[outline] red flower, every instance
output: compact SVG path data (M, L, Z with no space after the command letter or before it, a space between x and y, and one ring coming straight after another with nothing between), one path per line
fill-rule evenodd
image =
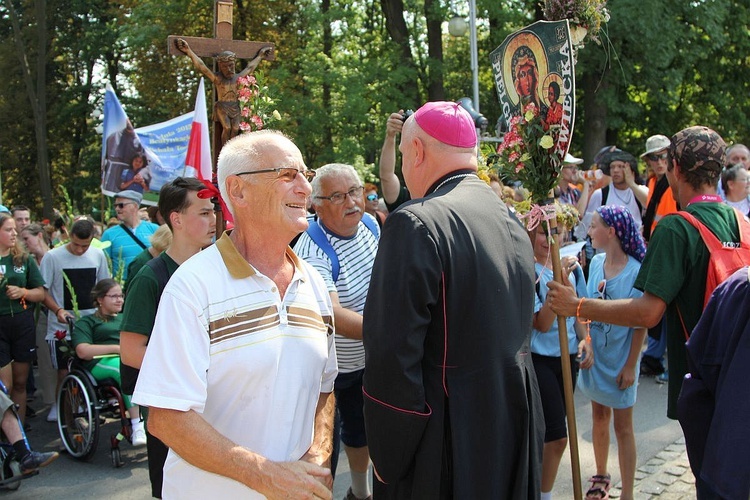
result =
M56 340L62 341L63 340L67 337L67 332L64 330L57 330L54 334Z

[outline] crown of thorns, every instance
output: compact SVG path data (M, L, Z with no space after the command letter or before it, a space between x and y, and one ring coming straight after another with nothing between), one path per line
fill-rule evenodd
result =
M217 60L219 62L229 62L234 61L236 60L236 56L234 52L228 51L224 51L219 54L218 53Z

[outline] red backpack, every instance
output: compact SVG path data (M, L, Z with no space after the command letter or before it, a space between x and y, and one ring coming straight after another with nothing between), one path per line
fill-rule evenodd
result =
M707 304L715 288L740 268L750 264L750 225L738 211L734 210L737 221L740 237L739 247L725 247L710 230L694 216L684 211L679 211L674 214L681 216L697 229L710 253L707 274L703 308ZM683 321L683 328L688 338L687 332Z

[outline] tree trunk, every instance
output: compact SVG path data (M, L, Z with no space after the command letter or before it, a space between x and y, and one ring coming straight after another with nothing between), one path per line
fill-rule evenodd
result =
M331 0L322 0L321 5L321 11L324 17L323 24L323 52L330 64L332 60L333 41L332 38L331 21L329 17L330 12ZM323 81L322 96L322 101L323 109L329 110L332 109L331 104L331 85L327 78ZM333 133L331 124L331 120L326 120L324 128L324 144L333 152Z
M46 0L35 0L34 4L37 24L37 37L36 88L34 84L18 17L11 0L4 0L11 21L16 50L19 59L24 80L34 117L37 155L37 166L40 190L43 202L43 213L45 217L51 218L53 214L50 165L48 160L47 137L46 92L46 65L47 43L46 20Z
M445 100L445 96L443 74L443 57L441 20L439 5L435 0L425 0L424 11L427 22L428 40L428 73L427 77L428 101L441 101Z
M405 66L413 70L415 77L418 72L411 50L409 32L403 15L404 9L404 5L403 0L381 0L382 11L385 17L387 30L392 39L400 48L402 59L401 63ZM418 89L415 81L413 84L403 83L398 84L399 90L410 98L415 105L421 102Z
M607 144L607 109L606 104L599 99L597 91L601 91L607 83L602 83L597 90L600 77L598 74L585 74L582 79L584 100L583 104L584 116L584 127L583 156L585 160L585 165L590 165L598 151Z

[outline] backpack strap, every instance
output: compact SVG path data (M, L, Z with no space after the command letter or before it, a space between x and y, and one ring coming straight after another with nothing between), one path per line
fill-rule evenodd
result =
M153 271L157 279L158 286L157 295L157 305L160 300L163 291L170 277L168 271L167 264L164 259L158 256L150 260L145 264Z
M722 244L718 239L707 227L691 214L685 211L679 211L674 213L683 218L694 227L698 230L704 242L710 253L712 253L716 250L722 248Z
M148 246L141 241L125 224L126 223L121 223L120 226L125 233L127 234L144 250L148 248Z
M337 281L340 270L340 266L338 258L335 251L326 236L322 228L317 220L310 221L308 228L306 231L313 242L317 244L330 259L332 268L332 278L334 283Z
M362 219L361 219L365 226L378 238L379 236L380 229L375 218L370 215L371 214L364 213Z
M608 200L608 196L610 189L610 184L609 184L601 188L601 195L602 193L601 201L601 205L604 206ZM641 203L633 192L634 199L639 211L643 211L643 207Z
M308 228L306 231L312 241L318 245L329 258L331 262L332 278L334 283L338 280L340 269L340 265L338 257L336 253L325 234L320 224L319 220L309 220ZM377 237L379 237L380 230L376 221L373 217L365 213L361 219L365 226Z

